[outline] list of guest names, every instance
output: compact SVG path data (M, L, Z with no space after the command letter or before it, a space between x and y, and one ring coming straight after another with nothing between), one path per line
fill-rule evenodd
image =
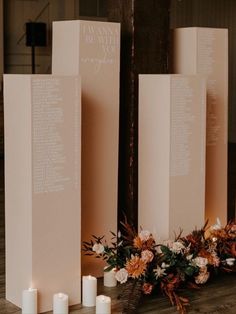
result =
M189 174L191 165L191 156L190 145L192 133L192 125L194 120L194 116L191 109L193 98L193 91L188 82L188 78L180 78L172 80L172 93L173 103L171 109L171 158L170 162L171 168L171 176L184 176Z
M61 130L64 122L64 115L62 103L63 99L61 89L61 79L47 79L44 78L32 80L32 111L33 131L33 154L34 158L33 163L33 181L34 193L56 192L64 190L66 185L71 179L65 172L65 166L67 161L64 144L62 138Z

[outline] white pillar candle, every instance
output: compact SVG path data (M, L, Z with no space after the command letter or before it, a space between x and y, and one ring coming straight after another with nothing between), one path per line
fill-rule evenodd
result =
M104 286L107 287L115 287L117 285L117 281L115 277L116 273L116 272L115 268L110 270L111 271L106 271L107 265L104 269Z
M63 293L56 293L58 294L54 294L53 299L53 314L68 314L68 295L67 295Z
M90 276L83 276L82 281L82 302L83 306L90 307L92 307L96 305L97 287L97 280L95 277L88 275Z
M100 295L96 297L96 314L110 314L111 312L111 298L107 296L101 295Z
M37 314L37 289L30 288L27 290L23 290L22 295L22 314Z

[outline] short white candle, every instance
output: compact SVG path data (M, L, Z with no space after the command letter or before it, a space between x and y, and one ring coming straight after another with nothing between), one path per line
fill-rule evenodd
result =
M22 314L37 314L37 289L30 288L27 290L23 290L22 295Z
M107 296L101 295L100 295L96 297L96 314L110 314L111 312L111 298Z
M82 302L83 306L90 307L92 307L96 305L97 287L97 279L94 277L90 275L88 276L83 276L82 281Z
M108 266L107 265L104 269L104 285L106 287L115 287L117 285L117 281L115 277L116 273L116 272L115 268L114 268L109 271L107 271L105 270Z
M53 314L68 314L68 295L67 295L63 293L56 293L58 294L54 294L53 299Z

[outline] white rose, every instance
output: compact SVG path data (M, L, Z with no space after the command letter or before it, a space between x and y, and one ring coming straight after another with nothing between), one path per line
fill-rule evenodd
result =
M143 230L139 232L139 236L141 240L142 241L146 241L150 238L151 234L151 232L147 230Z
M184 248L185 250L185 246L180 242L173 242L172 246L170 248L171 251L175 253L180 253Z
M119 283L120 282L122 284L126 282L128 278L128 273L126 269L124 268L123 268L118 271L116 273L115 277Z
M196 258L192 260L194 264L200 268L205 267L208 263L208 259L203 257L196 257Z
M97 253L95 254L102 254L104 251L104 246L100 243L95 243L92 248L93 251Z
M148 230L142 230L139 234L139 236L141 240L142 241L146 241L150 238L151 234Z
M227 265L232 266L234 265L235 259L236 258L227 258L226 261Z

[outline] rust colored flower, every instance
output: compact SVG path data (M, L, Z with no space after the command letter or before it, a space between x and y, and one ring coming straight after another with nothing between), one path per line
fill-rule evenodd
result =
M162 280L161 285L162 289L164 286L166 290L169 291L173 291L178 288L182 280L181 279L178 275L170 274Z
M209 252L205 250L201 250L200 255L203 257L201 258L206 258L208 260L208 264L213 265L215 267L219 267L220 263L220 260L215 251L211 252ZM198 264L197 266L199 266ZM201 264L200 266L202 266Z
M212 239L213 237L216 238L226 239L229 238L229 234L227 233L225 229L221 229L217 230L213 230L212 229L211 234Z
M155 241L153 237L150 237L145 243L143 246L143 249L152 249L155 244Z
M133 241L133 243L134 247L138 249L142 249L142 244L143 246L141 238L138 236L136 236Z
M144 283L142 288L143 292L143 293L147 295L147 294L151 294L151 293L153 289L153 285L149 283Z
M143 239L139 236L136 236L133 241L133 244L135 248L142 250L149 250L153 248L155 244L155 241L151 235L147 240L141 240Z
M145 271L147 266L145 262L138 256L132 256L130 260L128 260L125 266L127 271L128 271L129 276L131 276L133 278L137 278L144 274Z

